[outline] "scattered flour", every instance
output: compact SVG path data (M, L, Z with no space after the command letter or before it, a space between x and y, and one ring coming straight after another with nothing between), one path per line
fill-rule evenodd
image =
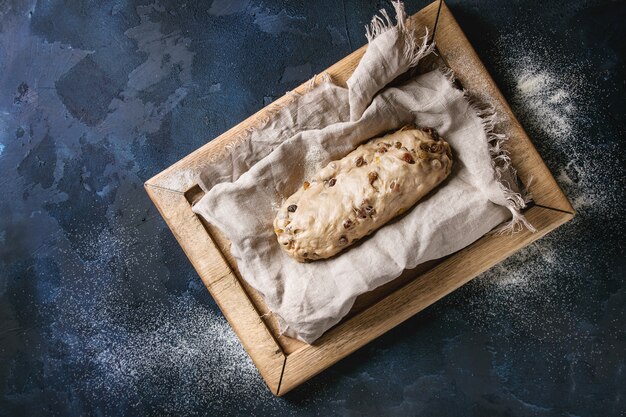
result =
M611 125L611 121L603 121L607 116L594 107L594 103L604 93L598 83L598 79L593 77L593 64L582 60L567 62L568 58L559 55L558 51L545 49L540 45L545 41L540 38L531 40L521 34L514 33L501 38L496 46L501 52L498 67L505 76L507 85L512 92L511 105L549 167L577 210L591 208L596 211L605 212L618 202L620 172L624 172L619 159L608 155L619 155L616 141L606 143L606 125Z
M328 158L328 151L321 146L317 145L312 145L314 146L309 147L304 165L304 179L310 179L318 172L323 168L323 164Z
M83 237L79 247L70 247L62 241L58 246L63 284L51 299L46 300L44 313L55 318L50 328L54 349L61 349L66 358L64 365L81 373L74 390L87 399L92 409L112 410L117 406L122 413L157 415L192 414L230 409L246 410L261 399L271 408L272 397L256 368L226 320L209 305L200 302L199 298L208 298L205 288L197 277L180 273L170 276L166 267L174 258L161 252L165 248L146 237L155 235L155 229L123 226L113 232L106 230L96 234ZM168 280L177 280L172 285L182 289L175 291L163 287ZM42 288L42 294L50 294L49 288Z
M517 72L516 77L515 94L513 98L513 104L522 111L520 116L532 124L535 128L540 129L546 134L557 140L565 140L573 134L574 120L577 116L577 109L573 99L571 93L564 90L568 81L547 70L537 66L528 56L521 61L521 67L516 67Z
M210 310L202 306L192 296L184 295L173 300L169 309L159 309L156 316L146 318L146 328L132 331L113 325L110 331L100 332L87 342L85 350L93 353L94 378L89 380L92 384L91 393L112 398L132 398L138 401L147 393L161 397L166 401L161 404L163 413L191 412L200 404L210 401L213 406L236 406L236 404L215 404L221 402L233 402L231 392L238 392L244 398L261 396L265 389L256 369L227 322Z
M303 181L312 179L312 177L324 167L324 163L328 158L328 152L322 147L318 145L314 145L309 148L304 162L301 164L303 172ZM289 195L282 195L273 188L265 191L272 195L272 201L271 203L273 211L277 212L280 208Z
M568 312L579 309L576 298L587 291L600 291L602 283L590 285L587 273L590 265L609 264L620 257L620 248L603 244L603 238L610 234L623 235L624 166L621 154L607 127L612 125L594 104L602 92L587 65L592 68L592 64L583 61L567 62L567 58L539 47L543 39L528 40L522 33L504 36L497 44L499 61L496 65L499 73L505 77L505 85L513 94L509 101L513 110L577 212L576 217L570 222L489 270L471 284L459 305L470 321L478 327L490 327L489 316L507 317L495 322L507 327L489 332L513 337L527 334L542 335L547 342L562 343L566 337L571 343L590 343L592 336L579 328L581 317ZM592 249L588 242L595 242Z

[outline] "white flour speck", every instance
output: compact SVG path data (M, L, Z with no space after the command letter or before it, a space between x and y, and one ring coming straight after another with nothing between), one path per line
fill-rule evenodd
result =
M100 332L86 344L85 349L95 353L92 360L97 371L92 380L94 391L110 397L125 396L141 397L144 390L167 399L163 412L181 412L190 411L207 400L216 401L227 401L231 392L240 392L242 396L250 395L259 396L266 390L253 363L241 346L236 335L225 320L201 305L190 296L183 296L173 301L169 310L161 309L155 317L147 317L147 328L131 331L113 326L110 332Z
M272 397L256 368L226 320L209 306L198 301L196 294L209 297L198 278L164 273L170 257L159 252L159 245L140 243L147 235L154 236L154 230L142 231L135 227L119 227L114 231L105 230L93 236L82 236L79 247L71 248L61 242L59 252L65 263L61 265L65 281L53 300L46 304L47 314L56 318L49 328L56 345L63 346L67 366L80 371L80 385L74 387L96 407L99 402L115 404L127 413L158 415L189 414L234 408L246 409L260 399L271 404ZM165 294L164 281L181 282L186 289ZM76 248L83 259L76 258Z
M329 155L327 150L321 146L317 144L311 144L307 151L307 155L304 164L304 174L303 178L307 180L311 179L314 175L322 169L325 161L327 161Z
M572 133L574 123L572 119L576 117L576 107L572 101L570 94L563 89L572 80L566 80L557 77L545 69L538 67L529 58L525 57L522 66L516 68L516 92L512 102L524 111L523 117L555 139L564 140ZM526 59L532 63L525 63Z

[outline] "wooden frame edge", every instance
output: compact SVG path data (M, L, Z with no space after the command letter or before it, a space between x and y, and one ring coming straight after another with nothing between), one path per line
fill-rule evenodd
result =
M274 394L278 395L286 361L286 357L281 348L272 335L234 273L191 208L183 193L153 185L147 182L143 186L209 291L270 389ZM230 314L237 307L237 320L233 320ZM216 263L215 258L222 261Z
M510 236L487 235L455 254L421 276L330 331L312 345L308 345L287 356L284 374L278 395L282 396L301 384L334 364L457 289L522 248L537 240L574 217L572 213L535 206L528 210L526 214L530 221L534 221L538 227L538 233L523 232ZM477 261L481 266L466 276L467 268L471 265L476 265ZM506 240L514 239L512 247ZM394 311L394 315L384 314L389 311Z
M201 158L210 152L213 147L223 148L235 137L243 133L250 127L255 125L257 121L265 118L265 114L269 109L283 106L291 98L288 92L272 103L248 117L214 139L209 139L206 143L196 150L162 171L156 174L145 183L174 191L185 192L194 186L192 178L196 177L197 172L196 159ZM345 82L353 72L368 47L367 43L330 66L323 72L328 73L336 84L345 86ZM412 22L419 21L425 25L424 20L429 17L433 17L432 22L433 24L438 2L434 1L409 18ZM296 87L293 91L302 94L306 92L309 85L308 81Z
M480 89L488 89L487 95L495 99L493 104L497 106L500 111L506 113L512 123L507 132L512 139L505 144L510 153L511 160L519 175L524 176L526 180L533 178L538 179L533 186L533 199L536 204L574 214L574 209L542 159L532 141L513 112L502 93L463 31L448 6L443 2L440 18L440 27L445 27L449 25L455 28L454 39L449 39L450 31L445 32L439 31L435 34L440 56L455 73L456 77L464 87L471 91L485 93ZM485 84L475 84L480 78L477 73L481 75L485 74L489 82ZM456 52L462 49L462 55ZM457 71L458 67L465 71Z

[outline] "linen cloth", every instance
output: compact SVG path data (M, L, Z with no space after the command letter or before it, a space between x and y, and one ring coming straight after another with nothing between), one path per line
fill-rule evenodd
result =
M407 268L451 254L470 244L513 215L510 227L525 221L519 212L524 203L520 195L501 182L502 173L509 170L507 157L498 148L504 138L492 132L493 116L477 111L462 92L454 87L448 75L438 70L417 76L401 85L392 87L386 86L433 49L425 40L419 44L413 29L406 27L403 6L397 2L398 24L393 26L388 16L376 17L368 30L369 48L344 89L328 80L302 96L295 95L291 101L229 151L229 157L207 165L199 177L206 194L192 209L218 228L232 243L231 250L244 279L261 294L286 335L312 343L347 314L358 296L396 278ZM308 179L330 161L341 158L366 140L409 123L435 128L452 147L454 164L450 177L402 217L386 225L359 244L330 259L300 264L281 251L272 226L278 207Z

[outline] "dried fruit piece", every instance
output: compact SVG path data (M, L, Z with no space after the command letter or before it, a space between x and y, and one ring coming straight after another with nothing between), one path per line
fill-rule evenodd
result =
M348 240L346 236L341 236L338 242L340 246L345 246L348 242Z
M421 128L421 130L429 134L434 139L438 139L439 137L438 132L434 129L430 127L425 127Z
M297 205L293 204L291 205L289 205L287 209L289 213L290 212L292 213L295 212L297 209Z
M395 147L398 149L400 149L402 147L402 143L398 141L398 142L395 143Z
M359 208L353 208L356 214L356 217L360 219L365 219L369 216L376 214L376 211L368 199L363 199L361 203Z
M308 181L304 181L303 185L303 189L306 190L310 187L310 183Z
M404 161L411 164L414 164L415 162L412 156L409 152L407 152L403 154L402 159Z
M395 180L393 180L390 185L390 189L393 191L400 191L400 184Z
M372 171L368 173L368 177L370 185L374 185L372 184L378 179L378 175L376 172Z
M336 184L336 180L337 179L334 178L330 179L329 184L330 187L332 187Z
M350 219L345 219L343 223L343 227L346 229L348 229L353 226L353 221Z
M360 156L356 159L355 163L357 167L360 167L365 164L365 162L362 156Z

